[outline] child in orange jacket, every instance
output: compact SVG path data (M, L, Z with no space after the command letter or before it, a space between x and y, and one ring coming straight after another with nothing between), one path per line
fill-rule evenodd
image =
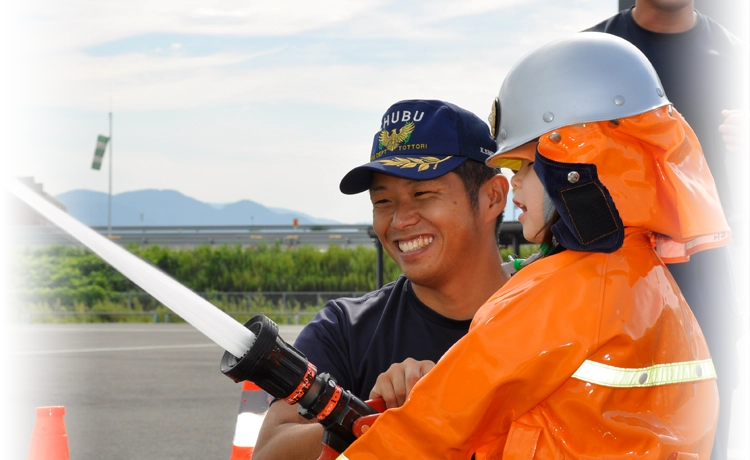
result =
M542 244L543 256L522 268L476 313L469 333L453 346L415 387L403 407L387 411L339 459L427 458L442 459L625 459L709 458L719 409L714 368L702 332L664 263L684 260L697 251L726 244L730 235L714 184L694 133L668 100L651 65L636 48L618 37L586 32L545 46L524 57L506 76L490 120L499 150L487 164L516 171L512 181L526 239Z

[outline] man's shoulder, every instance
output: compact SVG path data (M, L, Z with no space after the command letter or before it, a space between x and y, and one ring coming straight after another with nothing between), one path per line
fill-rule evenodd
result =
M402 275L392 282L385 285L381 288L358 297L342 297L329 300L304 329L300 335L319 334L325 331L332 333L349 335L354 334L379 323L379 318L383 317L388 311L392 313L398 310L403 303L402 299L408 292L408 280Z
M603 32L613 34L617 34L617 32L622 30L633 20L629 10L623 10L617 14L589 28L584 30L584 32Z
M349 316L357 316L373 310L381 310L394 301L398 301L407 291L407 285L408 281L402 274L394 281L385 285L379 289L370 292L360 297L343 297L330 300L324 308L336 310Z
M352 338L369 337L371 330L377 326L390 305L399 304L399 300L406 291L406 279L402 276L376 290L359 297L343 297L330 300L324 306L301 331L295 344L306 349L308 343L316 344L322 341L347 341Z
M733 34L723 26L709 17L696 10L701 32L704 36L703 39L709 42L714 50L720 52L731 52L739 50L747 50L747 44Z

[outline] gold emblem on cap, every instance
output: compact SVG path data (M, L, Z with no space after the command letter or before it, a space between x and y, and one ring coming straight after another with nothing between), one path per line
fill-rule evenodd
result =
M411 122L407 122L397 133L395 128L389 133L385 128L381 131L378 139L381 146L385 147L389 151L393 151L403 142L407 142L415 128L415 124Z
M490 114L488 118L490 129L491 136L493 139L497 139L497 117L499 101L498 97L496 97L493 102Z

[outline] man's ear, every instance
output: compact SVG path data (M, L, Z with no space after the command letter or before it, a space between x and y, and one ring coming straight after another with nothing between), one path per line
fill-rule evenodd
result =
M508 179L502 174L497 174L485 184L487 187L487 191L489 199L489 209L496 218L506 208L508 194L510 187Z

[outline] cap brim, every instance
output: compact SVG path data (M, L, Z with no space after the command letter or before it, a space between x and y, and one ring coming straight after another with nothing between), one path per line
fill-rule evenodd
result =
M355 168L345 175L339 186L341 192L345 194L356 194L369 190L373 173L381 173L402 178L414 180L427 180L436 178L446 174L454 169L468 159L467 157L451 156L427 156L423 157L415 156L394 156L371 162Z
M498 168L507 168L516 171L520 170L522 165L522 160L534 161L536 152L537 142L529 142L507 152L497 153L491 156L486 160L486 164L491 167Z

